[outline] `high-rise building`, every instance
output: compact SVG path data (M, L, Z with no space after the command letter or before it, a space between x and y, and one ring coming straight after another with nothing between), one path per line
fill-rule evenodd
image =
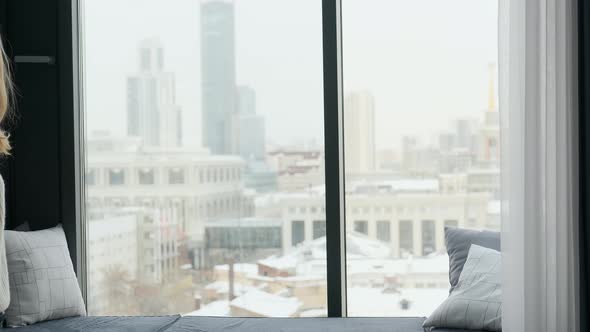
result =
M221 0L208 0L201 2L201 21L200 25L201 57L202 119L202 144L214 154L233 154L237 151L236 122L236 106L235 49L234 6L233 1Z
M266 139L265 120L264 116L256 114L256 94L253 88L246 86L239 86L237 89L237 108L238 128L235 129L239 132L238 139L238 151L240 156L246 161L245 178L245 183L246 187L251 188L259 192L269 192L277 189L277 173L270 168L266 162Z
M246 86L240 86L237 90L237 100L239 124L239 154L246 160L264 160L266 156L265 138L265 120L263 116L256 114L256 95L253 88Z
M252 115L256 114L256 92L251 86L242 85L237 87L237 110L240 115Z
M127 123L128 135L142 138L145 146L170 147L177 147L181 145L182 136L181 111L175 100L175 77L173 73L164 71L164 54L163 47L157 39L149 39L141 42L139 46L139 72L127 78Z
M484 123L479 133L481 142L479 152L479 161L487 164L498 165L500 158L500 124L499 113L496 104L495 84L496 68L495 64L490 64L488 68L489 70L488 95L488 104L485 112Z
M375 171L375 108L374 97L368 92L351 92L346 96L344 107L345 153L346 172L352 173L365 172Z

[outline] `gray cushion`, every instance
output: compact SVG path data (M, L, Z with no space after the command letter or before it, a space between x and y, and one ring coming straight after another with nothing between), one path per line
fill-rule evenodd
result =
M68 318L41 323L21 328L15 331L22 332L119 332L123 331L152 332L272 332L383 332L424 332L422 325L424 318L418 317L361 318L249 318L227 317L168 316L162 317L88 317Z
M472 245L458 283L451 295L424 321L424 327L442 327L471 329L495 331L501 331L501 303L502 299L501 282L501 255L498 251L476 245Z
M118 317L108 316L94 317L88 316L67 318L43 322L19 328L13 331L22 332L124 332L168 332L168 327L181 318L178 314L173 316L156 316L148 317L144 316L134 317Z
M424 332L422 325L425 319L421 317L357 318L250 318L226 317L208 317L184 316L165 331L167 332L191 332L195 331L204 332L298 332L394 332Z
M472 244L500 251L501 245L499 232L485 231L480 231L467 229L463 229L451 227L445 227L445 242L449 258L449 280L451 287L451 293L457 284L462 270L468 255L469 250Z
M66 317L85 315L85 308L68 249L64 232L61 226L45 230L28 232L5 231L5 237L11 299L6 314L6 322L10 327L22 326L42 321Z

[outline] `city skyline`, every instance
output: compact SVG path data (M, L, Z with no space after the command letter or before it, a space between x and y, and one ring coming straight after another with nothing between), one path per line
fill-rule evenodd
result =
M373 23L362 27L351 13L357 4L345 0L343 10L347 33L344 38L346 90L370 90L376 98L376 144L378 149L401 147L401 137L410 133L417 134L427 141L432 131L444 129L449 123L441 115L473 116L486 107L487 100L485 75L488 63L497 56L493 49L496 31L488 29L496 11L493 1L483 0L476 5L467 1L453 0L442 5L433 3L432 8L448 14L445 19L426 11L424 19L443 28L435 33L429 28L412 28L421 22L388 20L388 30L396 31L396 25L406 25L407 36L377 34ZM267 119L267 141L281 145L289 145L294 143L323 142L323 119L321 49L321 7L312 1L302 1L297 4L257 0L250 2L236 2L236 85L246 84L256 89L258 97L258 113ZM85 9L94 13L86 20L87 30L86 38L93 40L86 56L86 76L91 78L87 96L89 133L107 129L117 136L125 132L125 119L119 118L124 112L126 100L121 89L130 68L136 68L136 49L133 43L152 36L160 38L166 50L166 67L177 76L177 100L185 115L183 144L201 146L200 56L199 1L176 0L173 7L154 0L142 2L140 7L130 0L121 4L119 12L105 12L105 6L88 1ZM455 40L462 40L462 44L438 45L437 39L453 39L449 37L460 24L469 24L473 27ZM106 44L95 33L125 25L122 36ZM373 0L379 7L388 6L393 15L398 16L396 6L404 5L404 10L416 11L418 6L404 1L381 2ZM378 57L373 63L381 63L387 56L391 62L379 79L373 64L364 61L369 52ZM407 61L405 54L424 54L425 60L421 68L398 66ZM266 8L281 13L289 11L294 14L281 18L256 15L257 8ZM417 123L425 112L433 114L427 126ZM454 12L460 5L472 10L469 15ZM280 43L289 40L291 46L264 43L267 38ZM126 22L129 15L137 16L137 21L130 28ZM418 90L434 97L425 100L416 96ZM121 51L116 54L105 52L114 45ZM113 23L108 28L100 25L105 19ZM361 6L363 11L372 10L370 6ZM273 32L265 28L270 24L275 27ZM108 94L109 98L98 95L96 91ZM187 31L179 37L177 30ZM301 123L297 119L315 120ZM380 18L385 14L371 12ZM287 38L274 38L281 33ZM284 19L298 16L302 19ZM354 49L346 47L355 43ZM434 51L438 57L430 56ZM302 50L294 53L288 50Z
M109 0L87 3L84 53L87 130L85 182L89 248L91 314L123 313L133 315L184 313L188 315L325 317L327 294L326 259L326 197L323 122L320 1L285 2L272 0L218 0L165 2L150 0L122 2L119 12L108 11ZM446 7L435 0L418 0L433 6L429 12L407 0L342 1L346 35L344 39L344 105L345 209L347 284L351 315L374 315L370 301L387 303L380 315L420 316L429 313L448 293L448 260L445 256L445 226L494 230L500 229L499 112L497 108L495 56L477 34L495 28L495 22L485 20L491 1L449 0ZM101 53L104 39L96 38L124 21L130 27L109 40L109 49L120 47L120 54ZM482 21L467 19L460 13L445 13L457 5L473 9ZM113 263L106 259L115 249L128 251ZM454 35L466 22L475 25L465 36ZM112 26L97 25L96 17L108 18ZM259 307L272 301L272 311ZM406 12L394 11L402 3ZM131 13L138 21L128 24ZM127 110L119 108L122 97ZM376 18L367 23L366 14ZM277 15L259 15L270 11Z

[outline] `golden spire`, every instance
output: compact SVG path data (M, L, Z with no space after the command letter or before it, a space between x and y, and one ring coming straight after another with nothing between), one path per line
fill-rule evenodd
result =
M496 67L495 63L489 63L488 67L489 75L488 97L488 111L495 111L496 109L495 87L495 71Z

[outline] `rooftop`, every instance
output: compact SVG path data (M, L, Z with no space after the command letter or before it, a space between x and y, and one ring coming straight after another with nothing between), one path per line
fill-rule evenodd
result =
M268 293L260 290L254 289L234 299L230 304L233 307L240 308L264 317L292 317L296 315L302 304L297 298L289 297L284 297Z

